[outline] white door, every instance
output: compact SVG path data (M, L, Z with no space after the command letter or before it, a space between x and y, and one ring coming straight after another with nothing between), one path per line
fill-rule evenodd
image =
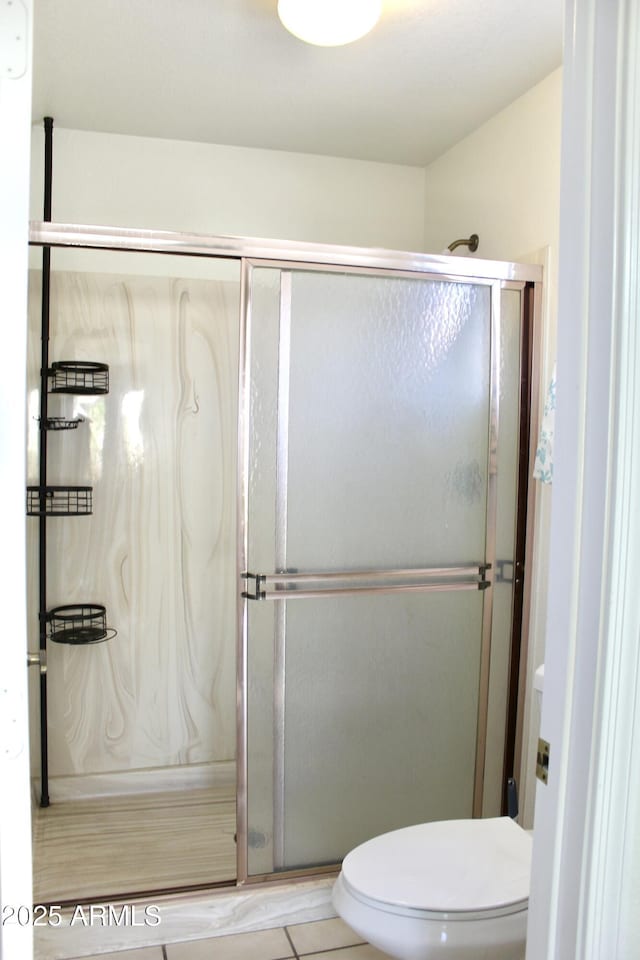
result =
M24 447L26 351L26 313L31 91L31 36L32 0L2 1L0 5L0 217L0 305L4 362L0 385L0 488L3 492L1 524L3 545L0 584L1 607L3 612L0 639L0 892L3 910L0 931L0 956L6 960L28 960L32 955L31 915L32 893L27 693L25 590Z

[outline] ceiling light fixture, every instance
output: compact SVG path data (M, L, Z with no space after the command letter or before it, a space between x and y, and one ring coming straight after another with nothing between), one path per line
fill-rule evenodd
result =
M300 39L308 43L321 46L340 46L354 41L362 37L374 27L380 17L382 8L382 0L278 0L278 15L286 29Z

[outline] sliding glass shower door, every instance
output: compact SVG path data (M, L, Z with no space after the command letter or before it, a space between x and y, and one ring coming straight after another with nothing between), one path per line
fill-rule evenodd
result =
M420 276L252 264L245 275L244 439L243 644L245 736L239 842L246 843L246 873L249 878L337 862L355 845L376 834L415 822L482 814L496 544L498 411L500 395L500 283ZM514 540L515 501L507 505ZM517 451L517 424L510 442Z

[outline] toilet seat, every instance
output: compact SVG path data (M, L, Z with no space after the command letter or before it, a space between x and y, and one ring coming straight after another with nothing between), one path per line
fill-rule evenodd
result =
M528 903L532 838L508 817L486 819L441 821L413 826L390 832L366 842L347 855L342 866L342 881L348 893L366 906L397 915L427 919L473 920L504 916L526 910Z

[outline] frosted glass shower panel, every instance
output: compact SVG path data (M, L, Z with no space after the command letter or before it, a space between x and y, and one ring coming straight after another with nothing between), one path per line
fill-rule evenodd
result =
M316 273L293 273L291 295L287 497L287 565L298 568L351 569L392 566L420 566L464 563L484 557L490 360L489 287L469 283Z
M247 666L247 851L250 877L336 862L353 846L373 835L421 820L472 816L475 802L480 670L485 593L480 588L486 556L492 373L493 363L491 285L424 277L259 266L252 269L249 287L245 367L247 573L245 618Z
M286 668L284 674L284 777L280 812L284 826L280 867L292 869L319 863L336 863L355 845L387 831L420 822L472 816L483 594L472 592L339 598L288 602L287 619Z

